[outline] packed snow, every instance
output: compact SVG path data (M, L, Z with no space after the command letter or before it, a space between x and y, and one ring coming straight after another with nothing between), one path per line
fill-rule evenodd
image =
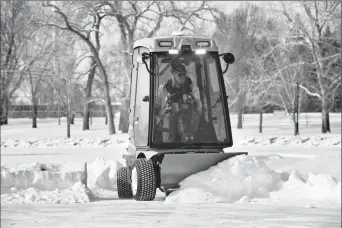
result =
M281 176L267 167L264 163L259 161L254 157L249 157L245 155L240 155L222 162L217 165L199 173L190 176L180 183L181 188L166 198L166 203L182 202L189 203L203 203L207 202L211 203L224 202L235 202L244 197L252 198L269 197L269 193L278 189L281 181Z
M323 175L321 174L315 175L310 172L307 180L296 171L292 170L290 174L286 173L278 173L268 168L265 163L254 157L249 157L244 154L222 162L217 165L199 173L190 176L180 183L181 188L166 198L165 203L220 203L225 202L230 203L235 202L239 203L262 202L268 199L269 203L303 206L308 206L302 202L310 202L313 206L318 207L322 205L340 208L341 204L341 182L329 175Z
M330 219L329 227L340 227L341 210L341 114L331 114L332 134L319 134L320 115L314 114L308 115L309 123L302 122L299 136L292 136L292 126L287 117L271 115L264 116L264 133L259 134L256 120L258 115L245 115L244 129L233 129L234 146L225 150L229 152L249 152L248 156L242 155L234 157L204 171L191 175L180 183L180 188L167 197L158 190L156 201L143 204L167 214L165 218L168 222L173 219L185 221L181 222L182 226L194 224L194 220L187 220L184 207L195 213L201 208L207 208L207 214L211 219L216 215L209 212L213 206L223 216L227 211L223 207L242 212L249 209L251 218L220 221L221 226L227 223L247 227L276 227L278 215L274 211L282 210L298 220L290 227L322 227L326 225L325 220ZM49 217L50 205L69 205L67 211L76 204L92 204L101 212L100 205L116 210L113 206L137 208L135 201L118 201L116 190L116 170L126 164L122 156L127 145L128 135L120 133L108 137L107 128L102 118L94 118L90 131L81 131L81 119L77 119L71 130L71 139L65 137L65 119L60 126L55 119L38 120L38 129L31 129L30 119L11 119L9 126L1 126L1 196L2 218L5 214L5 224L9 225L14 220L11 213L16 213L13 208L22 208L21 210L32 210L19 205L46 205L41 213ZM250 211L251 207L266 212L275 219L257 223L257 214ZM321 215L327 213L320 221L311 209L320 210ZM78 226L82 227L98 227L89 221ZM184 211L176 216L174 210ZM52 226L47 221L42 226ZM299 215L294 212L298 211L306 215ZM19 220L16 224L26 225ZM155 220L156 226L160 226L159 222ZM236 117L232 114L232 123ZM116 201L107 201L112 198ZM298 222L306 219L304 223ZM314 217L316 222L312 222Z

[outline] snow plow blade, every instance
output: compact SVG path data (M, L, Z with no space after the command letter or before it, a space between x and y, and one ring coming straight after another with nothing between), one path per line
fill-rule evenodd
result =
M235 156L244 154L247 155L247 152L241 152L237 153L183 153L165 154L160 168L161 182L162 186L166 189L175 189L179 188L179 183L187 177L191 175L208 169L213 166L217 165L218 163Z

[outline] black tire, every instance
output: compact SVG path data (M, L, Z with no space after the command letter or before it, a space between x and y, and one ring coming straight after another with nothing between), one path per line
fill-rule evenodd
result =
M137 175L137 190L135 195L133 196L135 200L140 201L150 201L154 200L156 193L156 177L153 163L151 160L147 160L144 158L140 159L137 159L134 164L135 169L136 167Z
M131 171L126 167L122 167L117 170L117 187L118 197L121 199L129 199L133 198L131 182L129 172Z

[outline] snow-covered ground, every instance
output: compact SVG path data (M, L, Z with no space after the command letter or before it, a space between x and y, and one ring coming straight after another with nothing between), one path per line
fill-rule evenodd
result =
M264 115L264 126L262 135L258 133L258 115L244 115L244 129L235 129L237 115L231 114L233 128L234 146L225 150L229 152L248 151L249 156L243 155L224 161L209 169L186 178L181 184L181 188L166 197L159 190L155 202L138 202L131 200L118 200L116 193L116 170L125 163L121 156L127 144L128 135L124 134L108 136L104 119L94 118L90 131L81 131L81 119L77 119L71 130L71 138L67 140L65 120L59 126L56 119L38 120L38 129L32 129L30 119L11 119L9 126L1 126L1 226L6 227L176 227L319 227L341 227L341 114L330 114L332 134L320 134L320 113L300 116L300 136L293 137L293 127L288 117L270 114Z

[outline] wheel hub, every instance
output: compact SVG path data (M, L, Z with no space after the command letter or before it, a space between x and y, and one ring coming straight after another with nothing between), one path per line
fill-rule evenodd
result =
M137 174L137 170L135 166L132 171L132 190L133 196L135 196L137 192L137 187L138 183L136 182L138 181Z

